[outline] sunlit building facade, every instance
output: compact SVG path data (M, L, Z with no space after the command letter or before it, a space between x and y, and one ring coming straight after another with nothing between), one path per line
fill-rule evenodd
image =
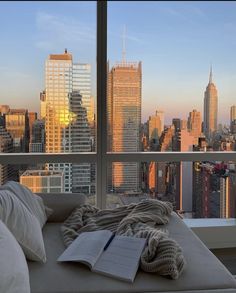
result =
M235 119L236 121L236 105L232 105L234 106L231 106L230 111L230 122L234 121Z
M190 133L194 138L195 139L194 144L198 144L198 139L201 135L201 124L202 126L201 113L195 109L189 113L188 122L188 129Z
M16 152L28 152L29 148L29 124L28 111L24 109L10 109L8 113L6 114L5 115L5 125L6 129L11 135L13 139L13 151Z
M212 79L212 69L211 67L210 73L209 82L206 88L204 98L204 133L209 140L212 140L217 130L218 116L218 96L216 87Z
M137 63L129 63L123 60L121 63L117 63L109 72L108 77L108 137L110 142L109 149L114 152L136 152L140 151L140 145L141 137L140 139L141 119L141 100L142 78L142 73L141 62ZM112 189L117 192L130 191L130 190L135 191L139 190L140 186L140 176L139 163L125 163L117 162L112 164Z
M46 152L50 153L52 152L61 153L70 152L91 151L90 140L90 132L87 119L87 109L82 104L87 104L86 87L90 86L89 82L83 88L82 85L88 78L89 71L90 67L85 64L73 64L72 55L65 50L65 54L51 54L46 62L46 88L45 92L46 108ZM62 163L58 164L48 164L47 167L50 170L62 170L64 174L64 192L81 192L89 193L91 184L90 175L90 164L82 164L78 165L67 163ZM84 76L81 71L88 72ZM82 92L85 96L85 101L83 101L83 97Z
M39 193L59 193L64 192L63 185L64 187L64 182L63 184L64 179L63 172L61 171L57 171L37 170L26 170L20 177L20 183L29 188L32 192Z

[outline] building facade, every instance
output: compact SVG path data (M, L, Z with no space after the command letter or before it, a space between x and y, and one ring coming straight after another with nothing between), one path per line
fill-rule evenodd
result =
M232 105L234 106L231 106L230 111L230 122L234 121L235 119L236 121L236 105Z
M232 134L236 134L236 107L234 104L232 107L231 105L230 112L230 129L232 133Z
M236 204L235 197L236 187L236 183L235 164L226 164L222 162L212 163L214 162L203 162L199 163L195 162L193 170L193 213L194 217L199 218L210 218L208 217L217 218L234 218L236 214ZM228 165L233 165L233 170L232 168Z
M217 90L212 78L212 69L211 67L210 73L209 82L206 88L204 96L204 133L205 135L208 139L210 141L212 140L217 130L218 116L218 95Z
M45 91L41 91L43 92L40 92L40 119L45 119L46 117L46 95Z
M162 111L156 111L155 115L151 116L149 116L148 125L148 130L149 140L150 150L157 150L159 139L164 129L164 112Z
M29 145L29 152L45 152L45 121L43 118L42 120L38 119L33 123L32 128L31 141Z
M46 62L46 70L45 74L46 80L45 100L46 104L46 116L45 120L46 136L46 152L62 152L82 152L91 150L90 139L90 130L88 124L87 111L89 111L89 105L90 85L89 80L90 65L82 64L73 64L72 55L65 50L64 54L51 54ZM91 175L90 164L79 164L62 163L58 164L48 164L47 169L56 171L61 170L64 174L64 192L79 192L90 193L91 181Z
M140 143L141 139L140 135L141 125L141 102L142 80L142 73L141 62L137 63L129 63L123 60L121 63L117 63L109 72L108 77L108 141L111 143L107 146L109 150L115 152L136 152L140 151ZM140 188L140 168L138 163L125 163L117 162L112 164L111 177L111 189L116 192L131 191L138 191Z
M30 139L30 143L32 140L32 130L34 122L37 120L37 113L35 112L28 112L29 129Z
M64 179L63 172L59 171L34 170L26 170L20 177L20 183L28 187L32 192L37 193L60 193L64 192L64 187L63 189L64 183Z
M194 144L198 144L198 139L201 135L202 131L201 132L202 124L201 113L194 109L193 111L189 112L188 123L188 129L191 135L192 136L193 136L195 140Z
M5 125L6 129L11 135L13 139L13 151L16 152L28 152L29 148L29 124L28 111L24 109L10 109L8 113L5 114Z
M13 152L13 140L10 134L4 128L0 126L0 152L3 153L9 153ZM1 165L0 163L0 185L2 185L6 183L8 181L13 179L13 169L11 165Z
M193 180L192 175L192 162L181 162L176 164L177 168L176 177L176 209L183 211L192 212L192 184ZM183 129L176 133L175 138L175 145L173 149L174 151L178 151L183 152L193 151L193 147L195 140L193 136L185 129Z

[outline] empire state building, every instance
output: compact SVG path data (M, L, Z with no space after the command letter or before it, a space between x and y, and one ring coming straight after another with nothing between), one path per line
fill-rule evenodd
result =
M209 79L209 82L206 88L204 98L204 133L210 141L213 137L217 129L218 115L218 96L216 87L212 80L212 67L211 67Z

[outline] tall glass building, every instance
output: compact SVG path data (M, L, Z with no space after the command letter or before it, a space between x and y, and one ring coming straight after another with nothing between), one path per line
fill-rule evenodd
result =
M142 75L141 62L137 63L130 63L123 60L122 62L115 65L110 71L108 75L108 135L110 143L108 147L112 152L136 152L140 151L140 140L141 118L141 93ZM139 164L127 162L123 163L117 162L112 164L112 176L110 184L112 189L117 192L130 191L138 191L140 187L140 179Z
M45 121L46 131L46 152L50 153L54 152L58 153L71 152L91 151L90 136L90 131L88 123L88 118L86 106L90 101L90 93L91 89L90 82L90 65L86 64L73 64L72 55L65 50L64 54L51 54L46 62L46 70L45 74L46 80L45 96L46 108L46 117ZM64 188L65 192L79 192L90 193L91 179L91 175L90 164L76 164L62 163L58 164L48 164L47 168L51 170L62 170L64 173ZM85 70L86 74L82 74Z

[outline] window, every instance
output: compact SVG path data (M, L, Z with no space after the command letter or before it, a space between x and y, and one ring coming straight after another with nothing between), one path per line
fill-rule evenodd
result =
M223 217L224 201L219 199L230 193L229 186L223 182L234 176L235 162L234 156L223 162L219 159L212 161L209 156L205 161L192 161L177 162L159 160L145 161L140 158L146 155L139 153L178 152L234 151L236 138L233 128L234 91L236 90L233 80L234 73L232 62L235 50L235 43L230 32L235 23L235 3L215 2L182 2L148 1L136 3L131 1L121 2L108 2L108 42L107 123L108 151L112 152L112 162L107 168L107 205L117 205L150 197L172 201L176 209L195 217ZM200 181L204 180L205 172L211 172L208 189L203 196L208 200L200 202L198 191L202 189ZM121 161L121 152L132 153L127 155L128 160ZM223 11L221 19L216 21L217 11ZM236 194L236 190L232 189L231 194ZM217 36L221 32L223 40ZM236 204L228 202L228 207ZM198 183L193 179L198 176ZM196 163L199 170L195 170ZM207 209L207 213L201 212ZM226 179L225 171L228 175Z
M164 78L168 77L169 85L166 89L170 98L175 85L176 96L190 94L185 88L194 89L185 65L193 65L183 60L184 54L181 55L179 40L189 42L189 37L181 32L187 22L181 17L183 10L191 12L189 17L195 19L192 14L203 16L197 5L201 5L209 11L211 3L188 3L178 9L175 2L153 2L133 3L127 2L108 2L108 16L105 1L97 1L97 40L95 34L96 29L95 18L95 2L66 2L66 10L63 2L58 2L57 13L62 16L57 23L60 28L60 22L75 20L74 26L79 17L76 8L88 13L81 13L81 17L89 17L92 28L86 25L82 34L78 34L78 28L72 26L75 39L83 42L86 52L71 60L69 54L82 48L72 41L75 50L69 49L63 51L45 48L45 58L40 58L41 78L46 75L46 90L40 85L40 99L42 115L46 120L45 137L49 139L41 153L24 154L0 154L0 164L37 164L37 170L63 172L64 189L68 192L75 191L72 184L78 184L77 192L87 193L90 202L95 203L93 194L96 194L96 204L103 208L107 206L111 207L148 197L167 199L166 192L171 190L175 192L185 186L182 180L188 180L190 172L192 183L196 174L196 184L201 184L206 178L197 176L198 172L204 175L206 162L214 164L213 169L217 172L222 161L227 162L227 168L236 161L234 151L227 140L217 149L213 147L213 152L205 152L204 140L202 140L202 151L191 152L189 148L181 148L181 135L185 133L188 146L193 144L188 139L191 131L197 130L193 127L195 117L199 127L198 113L191 111L193 98L191 93L185 103L191 109L182 113L183 100L179 99L171 100L174 111L168 118L172 126L165 128L166 109L155 109L159 105L144 102L144 98L150 101L165 102L169 99L163 94ZM227 180L219 174L216 189L212 189L212 197L205 193L201 200L211 203L211 198L217 198L222 207L232 199L223 195L227 190ZM201 82L199 97L203 100L207 72L212 60L208 60L200 78ZM182 193L172 198L176 209L188 211L180 200L185 198ZM230 3L214 3L214 9L220 10L223 4L230 12L226 17L233 21L233 10ZM149 46L150 52L143 52L146 36L154 45L154 38L162 38L158 46ZM154 26L152 22L159 21L158 17L154 19L148 18L149 14L153 15L154 8L161 17L162 25ZM188 32L195 33L197 41L201 40L201 34L195 29L200 25L198 21ZM181 25L175 38L171 38L174 21ZM12 4L2 3L4 9L0 10L5 15L10 15L12 10L7 6ZM205 44L211 40L217 41L213 34L206 34L208 26L202 36L208 36ZM123 59L122 56L122 36L123 24L127 25L124 32ZM176 47L169 45L164 51L162 45L167 43L173 40ZM18 150L23 143L19 138L13 146ZM187 79L182 79L175 71L178 67ZM188 111L191 112L189 122L183 122L183 115L188 116ZM33 5L45 5L48 9L52 3L40 2ZM211 204L200 207L202 211L208 212ZM151 76L147 68L151 67L158 74ZM83 59L88 52L92 57L92 62ZM190 42L190 48L184 48L189 54L195 45ZM63 60L58 61L58 52L67 57ZM40 21L47 21L52 18L41 15ZM183 129L172 142L173 133ZM96 109L97 103L97 111L85 112L83 108ZM21 3L18 9L22 9L30 3ZM63 49L69 47L67 38L63 44ZM58 187L47 188L48 192L58 190ZM180 56L177 60L170 59L169 55ZM192 202L200 208L199 198ZM79 119L75 119L74 114L77 110L80 115ZM122 11L118 20L113 14ZM230 58L231 69L230 75L235 66ZM132 9L132 16L129 20L130 26L126 23ZM46 62L45 69L43 64L48 55L52 55ZM220 187L222 191L222 196L216 195ZM88 38L89 45L83 40L84 35ZM89 180L90 184L84 185L83 179ZM203 191L209 191L208 186L203 186ZM17 12L18 19L25 14ZM180 108L180 117L174 116ZM224 42L229 49L227 36ZM201 65L192 62L197 69ZM107 49L109 60L109 71L107 61ZM210 140L213 132L208 131ZM1 111L8 111L3 105ZM214 181L214 176L206 179ZM163 148L159 148L161 139ZM115 60L122 61L115 65ZM38 42L41 47L46 44ZM76 91L80 90L82 98ZM177 100L176 109L173 103ZM174 142L177 148L171 147ZM221 166L220 172L226 169ZM75 59L81 63L73 63ZM154 86L154 94L150 92ZM65 17L67 12L70 20ZM145 19L142 24L140 27L140 21ZM204 19L203 24L210 20ZM168 19L163 16L168 13ZM213 33L215 27L210 27ZM232 167L230 174L234 175ZM142 115L145 107L146 114ZM1 21L8 21L0 17ZM159 186L155 185L159 179ZM35 166L29 170L34 171ZM157 49L162 51L162 56ZM77 18L73 18L74 12ZM229 51L233 51L232 45ZM184 83L185 87L180 87Z
M37 3L31 2L26 3L0 2L0 24L7 29L1 35L2 41L0 62L4 69L0 71L1 81L0 92L2 97L0 108L0 135L4 140L0 152L29 153L75 153L94 152L96 148L96 131L95 127L96 95L96 2L76 2L70 1L58 3L47 1ZM63 160L59 163L51 161L36 165L26 164L17 165L6 173L6 167L4 177L0 178L0 185L11 179L20 181L22 176L27 177L35 170L39 171L35 176L43 184L44 178L42 174L50 170L63 173L62 190L66 192L77 192L82 191L89 196L94 195L95 191L95 177L90 174L95 173L95 162L83 162L83 164ZM10 85L14 78L14 86ZM16 45L12 46L12 39ZM47 182L53 184L53 180ZM41 144L40 149L37 144ZM28 182L24 177L24 182ZM50 186L46 189L50 191Z

